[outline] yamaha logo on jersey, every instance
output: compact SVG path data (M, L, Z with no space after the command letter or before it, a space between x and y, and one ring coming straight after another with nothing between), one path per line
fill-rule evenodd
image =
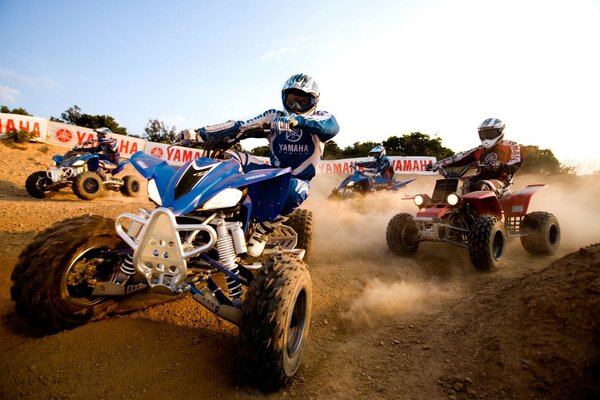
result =
M295 142L299 141L302 137L302 130L300 129L294 129L287 132L286 133L286 137L287 141L291 142Z
M485 157L484 162L487 164L491 164L495 163L498 159L498 155L495 153L490 153Z

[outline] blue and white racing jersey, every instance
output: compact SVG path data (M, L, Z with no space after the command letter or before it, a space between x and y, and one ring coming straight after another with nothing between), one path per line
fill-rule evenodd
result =
M282 168L290 167L295 178L310 181L315 175L318 164L322 156L325 142L333 138L339 131L339 126L334 116L326 111L318 111L308 116L289 116L282 111L271 109L254 118L244 121L229 121L221 124L204 127L197 130L204 141L213 135L227 135L233 137L240 131L240 127L246 124L263 123L271 123L280 117L287 117L294 118L298 123L292 130L285 132L277 132L273 130L263 135L256 134L251 137L263 137L268 139L270 148L270 161L272 166Z

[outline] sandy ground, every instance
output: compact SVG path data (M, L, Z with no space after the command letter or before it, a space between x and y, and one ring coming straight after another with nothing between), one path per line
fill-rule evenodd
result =
M530 209L553 212L561 223L563 238L561 250L553 257L536 258L523 251L518 240L511 243L501 267L488 273L475 272L464 250L444 244L424 243L413 258L395 257L385 246L385 230L390 217L399 212L416 212L415 207L400 194L378 194L358 203L329 202L324 198L343 177L319 176L313 182L310 199L304 204L315 213L314 253L309 265L314 289L312 324L302 366L291 386L277 393L263 394L243 380L237 357L237 328L213 316L188 297L133 312L140 302L128 301L120 308L124 313L68 331L40 338L33 336L27 324L16 315L10 297L10 275L20 252L38 232L67 217L89 214L111 216L151 206L145 199L126 199L116 192L92 202L79 201L68 189L48 201L30 198L23 187L29 173L46 168L53 153L63 153L64 149L32 144L17 149L0 146L0 399L127 399L131 398L268 399L298 398L303 399L585 399L600 398L600 226L600 177L516 177L516 188L532 182L548 183L550 187L534 196ZM420 177L402 192L412 194L432 191L433 177Z

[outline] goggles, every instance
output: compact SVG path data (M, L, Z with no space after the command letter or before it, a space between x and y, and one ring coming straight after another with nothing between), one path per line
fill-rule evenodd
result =
M485 130L479 130L479 134L480 140L489 140L494 139L500 136L502 132L498 129L487 129Z
M285 93L284 96L284 104L288 110L301 113L310 110L317 103L317 99L309 95L302 95L294 93Z

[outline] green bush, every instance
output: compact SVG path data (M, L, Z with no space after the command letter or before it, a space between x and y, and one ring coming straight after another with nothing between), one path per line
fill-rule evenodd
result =
M13 130L8 132L7 131L5 140L11 141L15 143L24 143L28 142L35 137L35 133L24 130Z

